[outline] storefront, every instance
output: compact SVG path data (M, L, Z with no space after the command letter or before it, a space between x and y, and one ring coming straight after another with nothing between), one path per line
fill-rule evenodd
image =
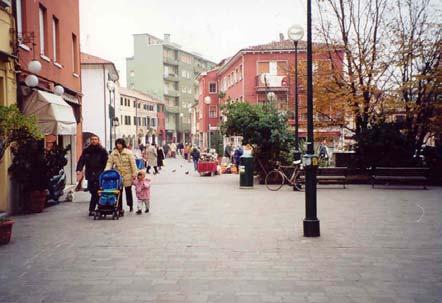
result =
M42 132L45 136L46 141L56 142L60 145L64 147L71 145L71 149L67 155L68 163L65 167L66 179L67 184L71 184L75 183L75 174L77 135L77 121L74 114L74 109L60 96L44 91L38 90L34 90L25 100L23 107L23 113L28 116L35 116L38 124Z

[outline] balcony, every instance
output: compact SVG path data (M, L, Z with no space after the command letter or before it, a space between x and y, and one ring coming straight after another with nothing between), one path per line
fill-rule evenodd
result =
M255 76L257 77L256 78L256 88L257 92L278 91L280 91L285 92L289 90L289 83L288 76L281 76L273 75L266 73Z
M177 106L170 105L166 105L166 109L165 107L167 113L171 113L176 114L180 113L179 107Z
M164 90L164 94L165 96L174 97L179 97L179 92L173 89L171 89L165 88Z
M164 74L163 77L164 80L175 82L179 82L179 77L177 75L173 74Z
M178 66L179 63L177 59L169 57L164 56L163 59L164 63L171 65Z

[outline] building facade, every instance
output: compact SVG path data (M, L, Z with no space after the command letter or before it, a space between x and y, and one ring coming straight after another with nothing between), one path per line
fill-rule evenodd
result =
M293 42L288 39L266 44L254 46L240 50L232 57L222 61L216 69L210 72L202 74L198 77L199 83L199 131L202 145L206 147L208 124L216 128L222 119L222 114L219 109L225 102L247 102L253 104L270 104L288 115L289 127L294 127L295 123L294 115L295 95L294 75L295 53ZM300 137L306 137L307 132L306 128L307 122L306 91L301 83L304 78L301 71L298 75L298 94L299 106L298 116ZM328 138L336 144L342 138L341 134L342 130L338 127L327 126L327 121L323 121L325 126L315 128L315 137ZM331 66L331 60L335 60L334 65L340 66L339 54L334 54L330 57L328 52L318 52L314 53L313 58L315 70L324 65ZM300 41L298 48L298 63L299 71L306 60L306 45L305 41ZM204 101L208 95L212 99L209 107ZM314 116L316 120L321 119L318 114ZM313 47L319 49L322 45L317 45ZM273 98L269 100L270 92ZM329 108L334 108L332 103Z
M71 145L71 150L68 154L68 163L65 167L68 185L75 183L75 165L82 147L82 138L81 109L82 105L79 40L80 29L79 24L79 0L62 1L37 0L13 0L16 19L16 27L18 63L17 67L18 81L19 86L17 100L20 107L26 115L35 115L42 130L46 136L46 140L56 140L58 144L64 146ZM42 112L38 107L38 103L63 105L64 111L63 117L55 111ZM41 70L37 72L29 67L30 62L41 65Z
M102 145L109 151L113 149L116 135L113 126L113 119L115 117L115 108L119 101L119 78L117 70L114 64L110 61L85 53L81 53L81 65L83 96L83 136L85 139L92 134L97 135L100 139Z
M7 106L15 104L17 98L16 94L17 88L15 68L16 48L15 19L12 6L7 5L3 6L0 6L0 106ZM11 164L11 156L8 150L0 161L0 212L10 211L11 207L9 193L10 195L10 184L8 176L8 168Z
M165 34L164 39L160 39L148 34L138 34L134 36L134 56L126 59L127 67L127 81L129 89L135 89L153 95L159 96L165 102L165 119L166 141L189 141L191 130L189 110L198 98L198 85L195 79L201 72L212 69L216 64L195 53L186 51L176 44L171 42L170 35Z
M160 122L159 115L159 110L162 110L162 101L156 99L144 93L137 91L121 87L120 90L120 98L116 106L116 117L118 118L119 124L116 128L117 137L125 139L127 143L134 147L137 147L141 144L145 145L153 143L162 144L165 140L164 125L160 125L160 123L165 123L163 118Z

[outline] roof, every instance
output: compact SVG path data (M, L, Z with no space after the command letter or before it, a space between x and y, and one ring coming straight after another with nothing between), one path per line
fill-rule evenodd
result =
M114 63L105 59L89 54L81 52L81 64L114 64Z
M142 100L155 103L164 103L158 96L154 96L144 92L138 90L126 88L124 87L120 87L119 90L120 95L122 95L136 98Z
M114 63L108 60L89 54L81 52L81 65L108 65L112 66L113 70L114 70L114 74L118 77L117 80L119 79L119 73Z
M294 42L291 40L283 40L281 41L273 41L269 43L265 44L257 45L248 47L242 50L246 51L252 51L279 50L293 50L294 48ZM298 42L298 47L302 49L307 47L306 41L302 41L302 40Z
M294 52L295 49L293 40L288 39L284 39L286 40L274 41L270 42L270 43L252 46L239 50L234 56L227 58L223 60L219 63L220 67L220 71L224 70L240 56L241 54L249 52L265 52L269 51L270 52L275 51ZM302 40L298 42L298 50L305 51L307 47L307 42ZM315 49L326 48L328 47L326 43L312 43L312 47Z

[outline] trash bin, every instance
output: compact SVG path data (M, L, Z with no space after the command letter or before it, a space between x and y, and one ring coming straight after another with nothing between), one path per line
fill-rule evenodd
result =
M254 168L253 167L254 158L252 156L248 155L242 155L240 159L239 173L240 175L240 188L249 188L249 189L253 188L254 184L253 175Z

